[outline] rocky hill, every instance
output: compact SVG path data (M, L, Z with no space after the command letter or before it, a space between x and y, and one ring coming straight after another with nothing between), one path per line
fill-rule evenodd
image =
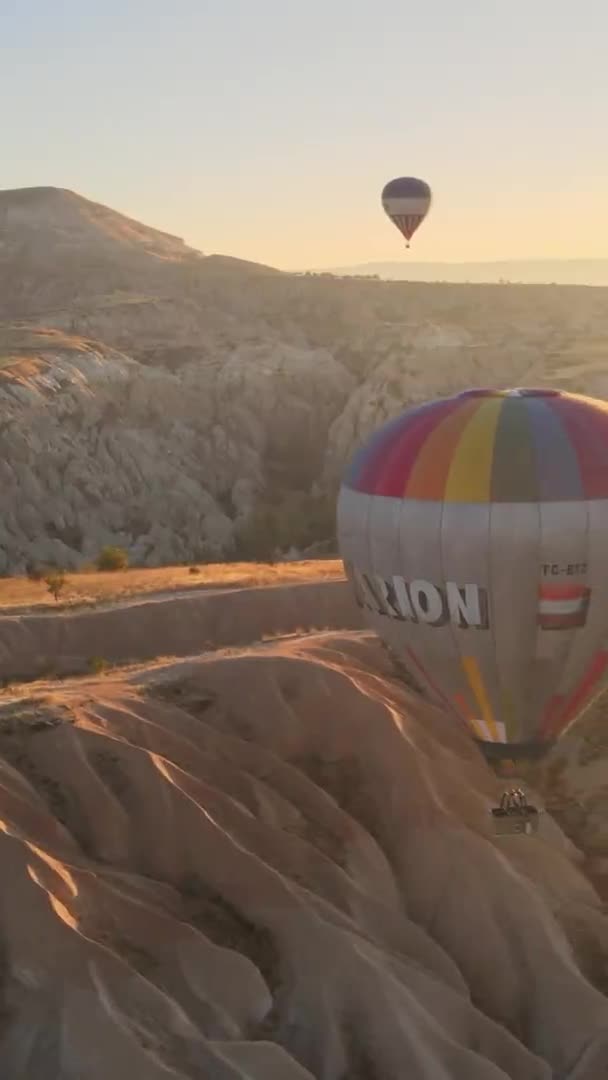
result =
M62 189L38 188L0 193L0 469L4 509L0 525L0 572L20 572L28 562L52 562L72 568L88 561L108 542L127 547L133 562L149 565L225 555L249 543L270 507L284 549L330 538L332 500L343 464L361 437L408 403L475 384L551 384L608 395L608 290L571 287L433 285L286 274L249 263L196 252L180 241Z
M77 681L42 683L0 702L0 873L0 939L2 946L0 1071L12 1080L374 1080L601 1080L608 1071L607 922L601 899L582 874L582 857L546 813L536 836L494 837L489 812L500 788L463 729L397 684L374 634L330 632L291 638ZM117 612L125 647L136 637L125 609Z

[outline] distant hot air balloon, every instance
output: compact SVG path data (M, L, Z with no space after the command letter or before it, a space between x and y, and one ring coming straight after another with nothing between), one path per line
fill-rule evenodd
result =
M527 760L542 756L568 728L603 687L608 673L608 403L551 389L476 390L412 407L377 431L354 457L344 477L338 501L338 539L347 574L371 625L432 699L463 721L489 759Z
M389 181L383 189L381 198L384 210L405 238L408 246L410 240L428 212L431 204L431 189L425 181L412 177L401 177Z

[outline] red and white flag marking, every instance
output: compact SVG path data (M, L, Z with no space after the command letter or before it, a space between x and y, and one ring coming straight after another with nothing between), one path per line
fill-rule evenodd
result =
M539 586L538 625L544 629L566 629L577 628L585 626L591 591L587 586L574 584L548 584Z

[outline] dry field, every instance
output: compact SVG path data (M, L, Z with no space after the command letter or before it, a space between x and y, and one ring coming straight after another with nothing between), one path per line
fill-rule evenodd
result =
M162 595L182 592L187 590L280 585L319 580L340 579L343 575L342 561L327 559L275 564L251 563L230 563L204 564L196 567L196 573L186 566L163 567L152 569L132 569L110 572L84 572L68 574L58 603L53 599L44 581L36 582L24 577L6 578L0 579L0 615L17 614L35 609L58 609L124 602L140 595Z

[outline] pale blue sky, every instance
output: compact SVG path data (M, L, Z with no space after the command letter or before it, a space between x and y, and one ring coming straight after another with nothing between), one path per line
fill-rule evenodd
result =
M46 184L64 186L180 236L208 253L217 251L291 268L398 258L457 260L533 256L596 256L608 254L608 3L597 0L307 0L0 0L1 188ZM423 176L433 187L436 203L408 253L380 209L379 194L385 180L403 173Z

